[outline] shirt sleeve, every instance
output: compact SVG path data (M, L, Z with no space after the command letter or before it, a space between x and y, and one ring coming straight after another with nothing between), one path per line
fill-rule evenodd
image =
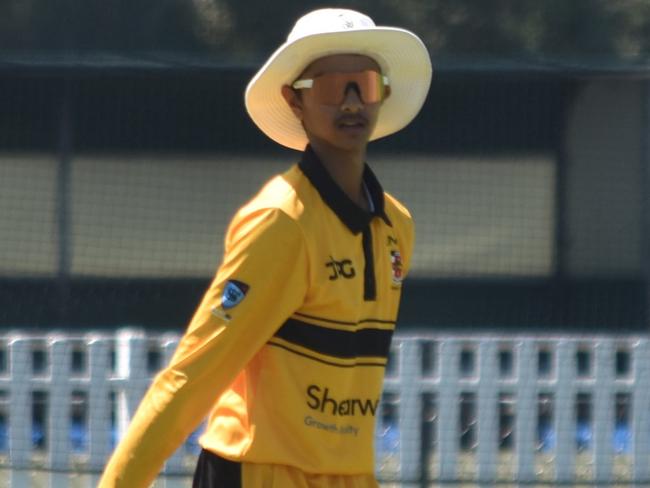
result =
M224 260L179 344L169 364L155 378L140 404L127 430L108 463L99 484L100 488L112 487L145 488L154 480L164 463L208 414L216 400L253 356L302 303L307 289L307 260L305 242L297 222L277 208L238 213L227 232Z

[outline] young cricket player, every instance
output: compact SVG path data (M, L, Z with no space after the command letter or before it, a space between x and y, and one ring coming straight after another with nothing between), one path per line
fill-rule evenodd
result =
M167 459L209 414L192 486L209 488L375 487L373 446L375 421L390 344L398 311L402 282L409 268L414 237L413 224L407 209L384 190L365 161L368 142L401 130L418 114L428 92L432 71L429 54L416 35L400 28L376 26L369 17L349 9L320 9L300 18L284 43L250 81L244 98L249 115L264 133L283 146L303 151L299 163L272 179L234 217L226 234L224 260L168 366L156 376L104 471L99 487L148 488Z

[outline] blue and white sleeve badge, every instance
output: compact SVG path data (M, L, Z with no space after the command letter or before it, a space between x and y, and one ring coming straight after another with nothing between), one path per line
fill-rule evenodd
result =
M229 280L226 284L223 292L222 299L222 305L224 309L229 309L234 307L240 303L244 298L249 289L249 285L237 280Z

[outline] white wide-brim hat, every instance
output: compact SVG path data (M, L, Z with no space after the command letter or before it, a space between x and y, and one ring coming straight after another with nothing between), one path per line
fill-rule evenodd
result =
M388 76L391 92L380 109L377 123L370 139L374 140L396 132L408 125L420 110L427 96L432 76L432 66L428 51L422 41L412 32L400 28L378 26L366 15L348 9L319 9L309 13L299 19L290 33L285 43L276 50L248 84L245 95L245 106L253 121L266 135L283 146L302 151L309 141L299 120L291 110L281 93L282 85L291 85L307 66L317 59L334 54L358 54L370 57L378 63L384 75Z

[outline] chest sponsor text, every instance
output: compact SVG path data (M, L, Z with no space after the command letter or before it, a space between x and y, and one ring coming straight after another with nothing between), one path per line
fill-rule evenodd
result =
M317 385L312 384L307 389L307 397L308 395L307 406L312 410L336 416L375 416L377 408L379 403L379 399L361 398L337 398L331 395L329 388L323 388Z

